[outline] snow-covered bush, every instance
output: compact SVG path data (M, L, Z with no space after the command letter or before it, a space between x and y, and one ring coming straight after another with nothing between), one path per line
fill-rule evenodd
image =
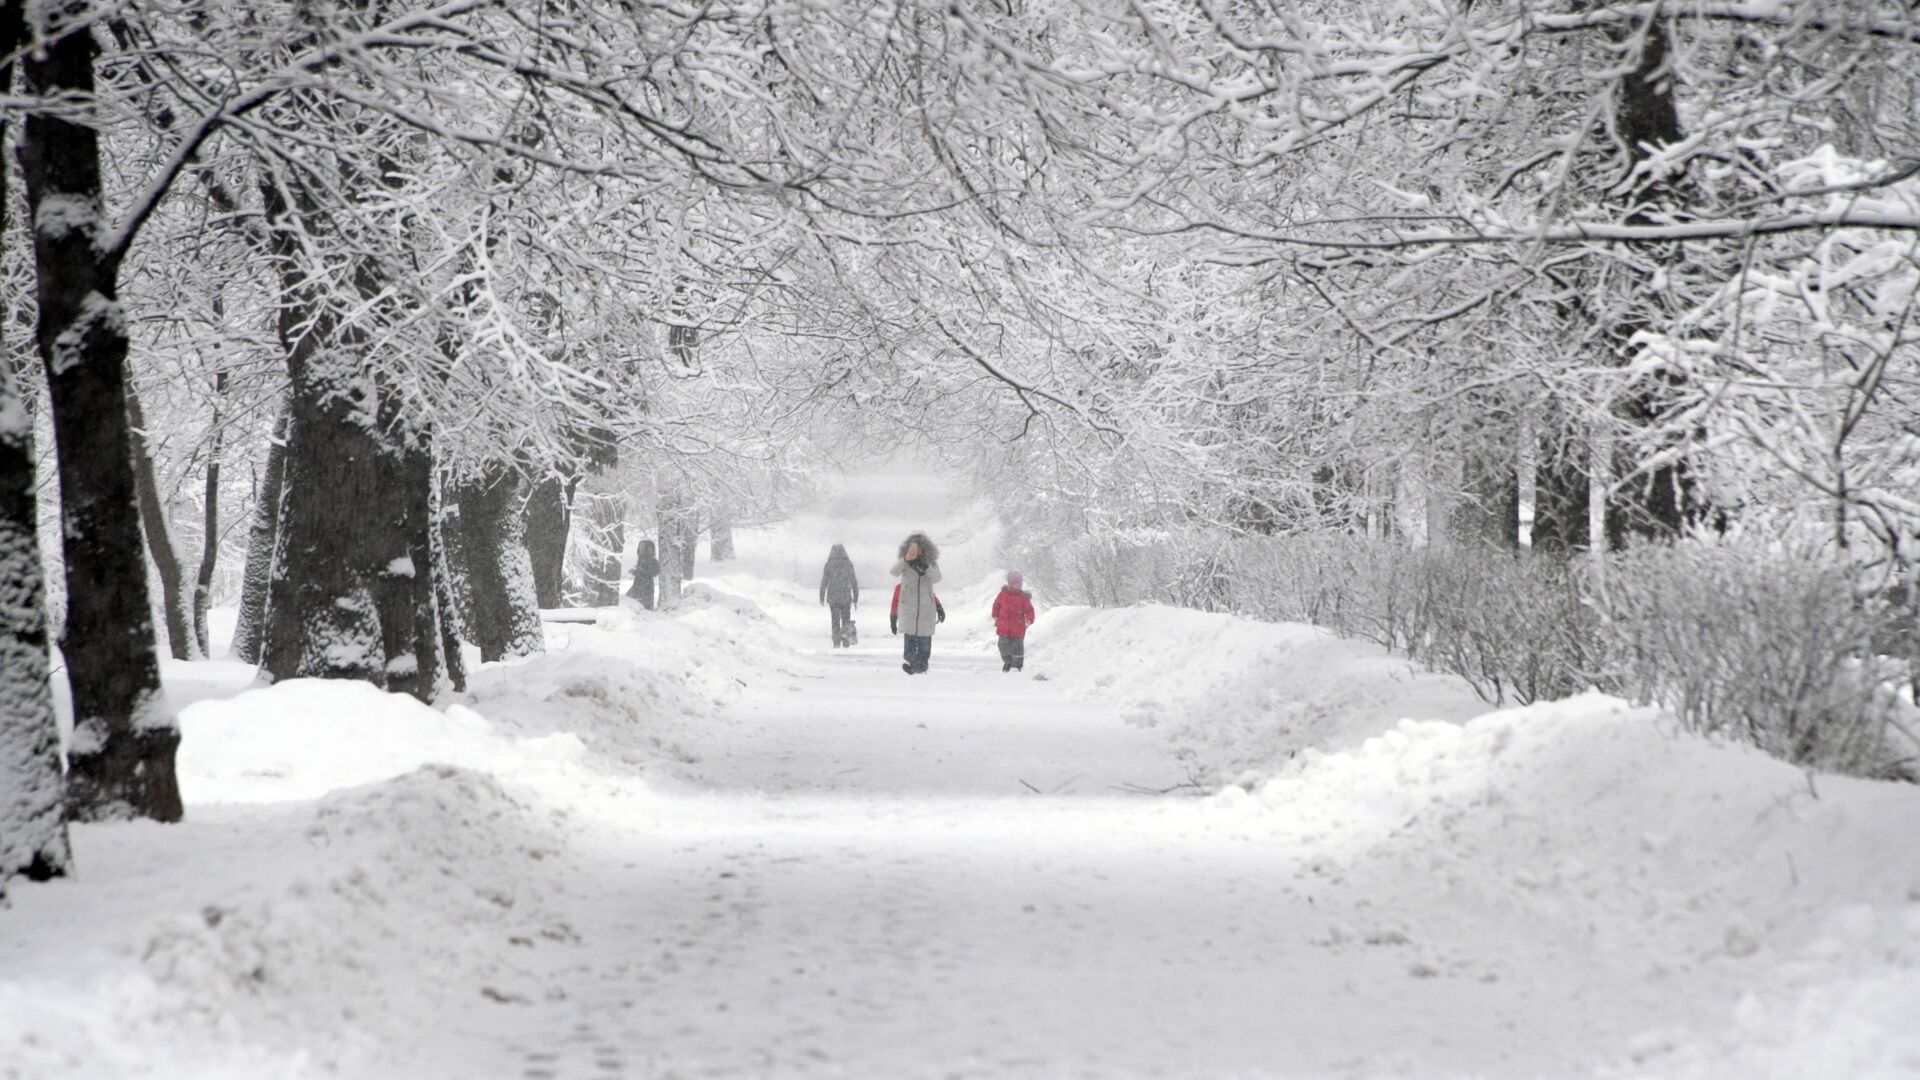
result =
M1095 535L1057 546L1055 568L1073 601L1112 607L1143 601L1242 614L1268 621L1312 624L1387 647L1433 669L1463 677L1490 704L1527 703L1568 697L1591 687L1668 707L1689 729L1753 743L1786 760L1812 768L1880 777L1920 775L1920 745L1911 694L1896 685L1914 677L1910 647L1888 657L1888 642L1907 642L1913 612L1895 598L1863 593L1854 565L1756 541L1689 540L1674 544L1651 544L1609 557L1598 579L1589 558L1466 547L1417 547L1345 533L1313 532L1225 541L1196 530L1135 539Z
M1386 646L1430 666L1465 677L1485 700L1496 704L1565 696L1590 686L1596 665L1595 617L1585 601L1581 573L1563 559L1477 549L1411 549L1396 543L1337 533L1309 533L1241 541L1233 546L1226 577L1232 584L1230 606L1236 611L1269 620L1308 622Z
M1611 560L1606 587L1604 641L1610 681L1636 700L1656 702L1670 709L1688 729L1749 741L1790 762L1813 768L1875 777L1920 776L1920 749L1910 735L1912 706L1896 688L1905 664L1874 651L1898 613L1880 596L1861 596L1854 566L1812 553L1751 542L1689 542L1632 549Z

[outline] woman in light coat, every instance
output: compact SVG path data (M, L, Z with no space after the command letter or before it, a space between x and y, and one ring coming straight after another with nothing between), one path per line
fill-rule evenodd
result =
M902 542L897 560L889 572L901 579L896 630L904 634L903 671L909 674L922 673L928 670L932 639L940 614L934 587L941 579L937 547L923 532L915 532Z

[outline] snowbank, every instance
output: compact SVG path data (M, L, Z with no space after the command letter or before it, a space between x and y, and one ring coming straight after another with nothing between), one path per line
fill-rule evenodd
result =
M299 679L241 693L229 699L199 701L180 711L182 742L177 761L183 791L191 803L257 802L311 799L337 789L388 779L434 762L484 771L523 769L527 762L568 762L580 759L580 739L563 733L527 738L504 737L480 714L455 703L441 712L408 696L388 693L361 682Z
M1304 752L1279 775L1252 788L1228 787L1208 801L1218 818L1284 845L1312 873L1380 896L1420 889L1495 916L1508 933L1474 948L1435 946L1456 937L1442 922L1337 929L1324 944L1338 950L1389 940L1407 948L1410 966L1430 978L1526 979L1528 962L1548 947L1652 988L1671 982L1711 985L1697 1023L1725 1035L1704 1040L1686 1035L1686 1006L1675 1004L1675 1028L1640 1032L1620 1049L1625 1075L1807 1077L1920 1076L1920 910L1920 788L1806 774L1757 751L1670 732L1658 714L1596 693L1568 700L1491 713L1462 724L1407 721L1342 753Z
M1029 636L1027 671L1115 702L1129 722L1159 729L1202 780L1226 780L1248 771L1269 772L1301 749L1345 747L1386 729L1403 718L1460 721L1487 710L1462 679L1422 670L1378 647L1306 625L1263 623L1239 617L1145 604L1125 609L1043 608Z
M342 791L286 811L200 809L189 824L167 827L138 824L80 829L82 877L23 891L8 927L21 933L0 989L0 1056L10 1077L299 1077L338 1074L405 1043L411 1032L464 1005L472 992L508 1001L545 991L512 957L574 936L544 902L563 847L562 824L516 798L490 777L448 766L428 766L378 784ZM24 947L85 929L76 947L56 950ZM87 866L112 867L102 881L87 881Z

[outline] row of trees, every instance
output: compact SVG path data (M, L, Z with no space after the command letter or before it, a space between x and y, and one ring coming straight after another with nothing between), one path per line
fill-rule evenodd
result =
M0 692L6 871L58 872L63 815L178 817L173 725L159 696L150 594L176 656L201 651L223 535L246 551L238 647L272 676L352 677L428 699L460 680L461 639L490 659L538 647L537 603L606 598L633 511L643 506L667 545L769 512L813 461L917 437L952 450L998 442L1000 466L1046 492L1035 512L1117 533L1195 524L1230 535L1333 527L1575 551L1764 512L1807 519L1896 566L1914 537L1915 236L1920 232L1920 17L1898 2L1320 0L1285 12L1239 2L814 4L452 0L413 8L368 0L154 5L73 0L5 6L6 277L15 305L0 418ZM76 712L63 792L46 661L48 608L56 612ZM36 527L35 471L52 468L59 520Z

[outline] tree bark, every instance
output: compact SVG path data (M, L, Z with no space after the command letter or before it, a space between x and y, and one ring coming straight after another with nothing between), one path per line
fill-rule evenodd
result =
M692 560L684 548L689 544L687 520L695 512L686 496L675 487L663 485L656 499L657 555L660 566L656 606L659 611L670 611L679 603L684 582L691 577Z
M210 433L209 453L203 488L203 545L201 559L196 573L192 598L192 609L195 638L202 658L210 655L208 616L210 609L212 580L218 564L219 544L219 488L223 451L224 400L228 379L226 371L218 371L215 377L215 402Z
M1619 27L1610 32L1611 39L1622 44L1637 39L1640 48L1633 67L1617 86L1612 125L1620 141L1623 170L1632 170L1663 148L1680 142L1683 135L1674 94L1675 77L1671 67L1671 32L1665 17L1655 8L1645 28ZM1611 492L1604 510L1609 547L1621 547L1629 535L1674 538L1704 513L1685 457L1650 468L1641 480L1631 480ZM1645 381L1642 387L1616 406L1615 413L1634 430L1652 429L1668 419L1667 399L1675 389L1675 376L1663 373ZM1683 180L1658 174L1641 178L1629 187L1627 224L1652 224L1655 220L1649 209L1670 200ZM1627 366L1634 360L1632 338L1655 322L1652 314L1634 313L1605 327L1603 335L1617 365ZM1640 463L1622 456L1613 469L1616 475L1633 477ZM1653 296L1642 271L1628 276L1635 290Z
M571 510L577 479L549 475L534 484L526 505L524 527L537 605L541 608L561 607L564 602L564 565L571 523Z
M56 715L51 690L45 594L37 526L38 518L32 420L13 377L15 357L11 338L0 343L6 355L0 362L0 900L5 898L7 878L18 874L38 882L65 875L71 862L66 803L67 797ZM0 56L12 57L27 38L20 5L6 5L0 16ZM10 163L0 158L0 250L5 248L11 194ZM0 64L0 94L13 92L12 63ZM0 119L0 147L6 143L6 122Z
M589 606L604 607L618 604L620 595L621 569L621 554L625 545L622 501L613 498L589 496L584 510L591 554L587 560L585 588L586 602Z
M456 692L464 692L467 686L467 673L464 654L461 647L461 617L455 591L455 579L448 556L445 504L437 478L433 490L433 512L429 532L431 580L441 636L442 659L450 688Z
M1590 548L1589 521L1590 480L1584 466L1583 440L1574 432L1549 427L1548 436L1554 443L1542 445L1537 459L1534 516L1531 529L1531 547L1535 552L1567 554Z
M231 652L233 658L256 664L262 662L261 647L268 610L268 599L278 551L279 523L282 512L286 449L291 415L291 403L283 403L272 434L250 530L240 606Z
M458 486L459 524L462 531L469 585L472 591L474 622L470 627L484 662L543 652L544 636L533 586L533 572L524 535L525 519L523 503L526 483L519 473L501 464L487 466L479 477Z
M117 267L102 249L105 227L97 133L51 111L28 114L20 149L34 230L40 356L46 369L60 476L68 613L63 650L73 695L76 724L68 777L72 813L81 820L148 817L171 822L183 816L174 765L179 729L162 704L139 517L126 401L128 340L125 314L117 302ZM92 101L97 50L85 4L42 7L39 46L23 56L25 77L35 95Z
M161 581L162 609L171 655L176 660L203 659L204 652L196 648L192 599L158 484L157 471L146 435L146 421L137 391L130 385L125 389L141 522L148 550Z
M1463 459L1462 494L1447 510L1448 534L1456 543L1512 550L1519 548L1519 488L1517 468L1509 452L1498 449L1470 451Z
M37 514L31 420L7 367L0 364L0 897L4 897L6 879L18 873L38 882L66 874L71 858L67 830L66 793L51 686L44 589L37 533ZM0 212L4 212L4 186L0 186Z
M717 516L710 527L710 557L713 562L731 561L736 557L731 522Z
M442 636L435 621L420 614L422 606L434 607L429 530L433 465L428 434L408 422L405 398L367 364L365 331L342 323L333 305L337 282L308 278L308 237L327 235L330 225L300 177L285 179L297 205L289 205L280 185L264 185L267 225L280 279L279 333L289 370L291 422L285 455L279 552L269 591L263 669L275 680L297 677L360 679L431 701L437 690ZM379 285L364 262L355 270L352 288L364 299L379 295Z

